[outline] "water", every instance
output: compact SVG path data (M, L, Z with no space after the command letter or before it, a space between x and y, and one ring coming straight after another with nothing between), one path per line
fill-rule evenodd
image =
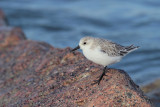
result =
M2 8L6 14L8 19L11 26L18 26L22 28L29 39L39 41L43 41L48 43L56 47L64 48L68 46L71 47L75 47L79 41L79 39L87 35L109 39L120 44L125 45L135 44L136 45L141 46L141 48L125 57L121 62L110 67L116 68L123 69L129 73L129 74L136 83L140 85L148 83L160 77L160 20L160 0L136 0L132 1L124 0L116 0L112 1L100 0L45 0L0 0L0 8Z

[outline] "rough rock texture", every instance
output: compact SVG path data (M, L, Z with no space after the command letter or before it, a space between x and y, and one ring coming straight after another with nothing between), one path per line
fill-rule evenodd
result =
M9 107L14 106L23 106L27 107L32 106L37 106L70 107L84 106L87 107L106 107L113 106L118 107L126 106L130 107L134 106L149 107L152 105L151 104L147 97L143 95L143 93L140 89L123 70L114 69L110 69L99 85L90 85L102 72L103 67L102 67L91 62L84 58L82 54L78 52L70 53L70 48L61 49L55 48L45 43L41 42L37 42L26 39L21 29L17 28L0 28L0 91L0 105Z

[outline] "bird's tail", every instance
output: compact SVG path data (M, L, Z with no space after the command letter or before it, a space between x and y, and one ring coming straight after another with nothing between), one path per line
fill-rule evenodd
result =
M129 53L139 48L139 46L136 46L133 45L129 46L125 47L125 48L128 52Z

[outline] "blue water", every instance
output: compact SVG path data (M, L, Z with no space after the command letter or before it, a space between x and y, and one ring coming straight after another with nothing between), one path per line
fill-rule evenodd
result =
M22 28L29 39L39 41L43 41L48 43L56 47L64 48L69 46L70 47L74 47L78 45L79 39L85 36L93 36L108 39L123 45L127 45L134 44L142 47L124 58L121 62L116 64L110 67L122 69L129 73L132 78L137 84L142 85L150 82L160 77L160 0L136 0L132 1L124 0L65 0L6 0L0 0L0 8L2 8L6 14L6 15L11 26L18 26Z

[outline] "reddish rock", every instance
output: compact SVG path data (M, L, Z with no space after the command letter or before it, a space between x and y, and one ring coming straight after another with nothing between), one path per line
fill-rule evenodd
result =
M142 87L141 87L144 93L151 98L151 100L154 104L155 107L159 107L160 103L160 79L159 79L155 81L153 81L153 82Z
M26 38L22 30L20 29L22 28L16 28L4 27L0 27L0 48L4 48L8 46L13 46L20 42L21 41L26 39Z
M0 8L0 26L7 26L8 25L7 20L2 10Z
M151 107L151 104L147 97L143 95L143 93L140 89L123 70L114 69L110 69L99 85L90 85L102 72L103 67L93 63L87 60L80 52L70 53L71 48L67 48L63 49L55 48L45 43L41 42L37 42L26 39L21 29L17 28L6 28L0 31L0 105L8 107L15 106L38 106L69 107L84 106L93 107L124 106L134 106Z
M30 106L32 105L37 106L41 105L42 106L68 106L72 107L77 106L94 106L98 107L113 106L140 106L150 107L150 101L144 96L142 91L139 88L130 78L124 71L115 69L110 69L108 72L106 78L105 76L99 85L91 85L96 78L102 73L102 67L91 62L84 58L82 54L78 52L74 54L70 52L70 48L60 49L54 48L49 45L45 43L26 40L24 39L24 35L21 35L21 33L12 33L19 35L14 40L15 36L7 36L12 40L9 45L5 45L5 49L0 47L0 104L5 106L9 106L26 105ZM8 41L7 37L0 36L1 41ZM4 42L1 42L1 47L4 47ZM13 44L15 46L10 46Z

